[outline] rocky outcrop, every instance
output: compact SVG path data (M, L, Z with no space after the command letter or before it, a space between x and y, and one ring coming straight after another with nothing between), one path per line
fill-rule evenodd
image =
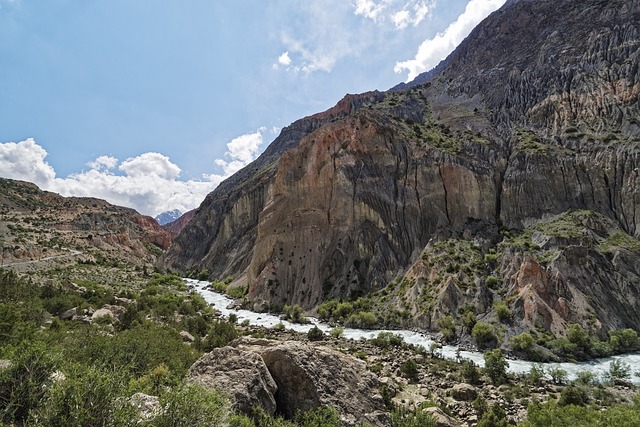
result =
M273 415L276 410L276 402L274 396L278 388L262 359L258 354L231 347L224 347L216 349L204 355L191 366L187 376L188 380L223 392L231 397L233 401L233 407L239 411L250 414L253 407L257 405L262 407L267 413Z
M366 367L364 362L331 349L295 342L282 342L245 338L240 338L227 347L216 349L200 358L189 370L188 379L229 394L236 408L248 414L254 405L260 405L270 414L276 412L290 419L299 411L308 411L323 406L330 406L336 409L345 420L353 423L363 421L379 426L385 410L384 403L378 391L378 379Z

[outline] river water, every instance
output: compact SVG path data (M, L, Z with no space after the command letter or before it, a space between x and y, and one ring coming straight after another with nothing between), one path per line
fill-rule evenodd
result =
M207 289L209 282L190 279L184 279L187 284L191 286L210 304L224 316L234 313L237 317L239 323L248 320L250 324L270 328L282 322L287 329L305 333L315 326L327 334L333 327L309 317L310 324L298 324L281 320L278 315L263 313L258 313L243 309L232 309L228 308L234 301L226 296ZM631 368L632 375L630 381L636 384L640 384L640 378L632 374L640 370L640 353L630 353L586 362L574 363L547 363L541 364L547 373L551 368L560 368L566 371L570 380L575 378L578 372L585 371L594 372L600 379L608 371L611 360L620 359L629 364ZM434 341L427 334L406 330L365 330L350 328L344 328L343 337L356 340L374 338L381 332L391 332L402 337L406 343L423 346L427 350ZM454 360L458 357L471 360L478 366L484 366L483 353L475 351L460 350L454 346L442 346L437 352L446 358ZM527 361L510 359L508 371L516 373L524 373L529 372L534 363Z

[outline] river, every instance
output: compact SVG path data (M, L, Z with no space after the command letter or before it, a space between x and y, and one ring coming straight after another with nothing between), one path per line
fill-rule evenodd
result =
M234 313L240 324L247 319L250 324L270 328L282 322L287 329L305 333L315 326L327 334L333 327L309 317L310 324L298 324L281 320L278 315L263 313L258 313L243 309L227 309L234 301L226 296L207 289L210 283L191 279L184 279L187 284L191 286L210 304L224 316ZM611 361L618 359L630 364L632 375L630 381L635 384L640 384L640 378L633 374L640 371L640 354L635 352L627 354L592 360L588 362L572 363L543 363L546 372L554 368L561 368L567 372L569 380L573 380L580 371L591 371L600 378L608 371ZM406 330L365 330L350 328L344 328L343 337L354 340L375 338L380 332L391 332L402 337L406 343L422 346L428 350L434 341L427 334ZM484 366L483 353L475 351L459 350L454 346L441 346L437 352L446 358L454 360L459 356L471 360L478 366ZM534 362L510 359L508 371L515 373L528 373Z

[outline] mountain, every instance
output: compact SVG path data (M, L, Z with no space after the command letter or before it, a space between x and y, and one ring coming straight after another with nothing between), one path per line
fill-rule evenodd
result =
M174 210L168 211L163 212L155 217L155 219L158 223L159 225L163 226L172 222L176 221L182 214L181 210L175 209Z
M154 262L158 254L169 246L172 237L171 233L162 229L153 218L141 215L132 209L112 205L103 200L92 198L63 197L57 194L41 190L34 184L26 182L0 178L0 240L2 244L2 265L24 265L45 260L67 260L75 257L85 262L100 262L107 259L140 265Z
M332 110L297 121L283 131L259 159L212 191L163 257L160 266L191 274L206 270L212 278L234 277L236 285L248 284L248 298L256 309L298 304L312 310L329 300L356 301L350 309L376 310L378 323L441 331L454 339L483 341L471 331L476 323L488 324L491 329L486 341L507 342L507 338L526 331L563 337L577 325L591 335L606 338L608 331L627 328L640 329L640 179L638 175L640 144L639 1L513 0L484 20L440 66L409 84L400 85L389 91L347 96ZM339 319L334 305L323 305L322 313Z
M176 219L172 221L162 225L163 229L170 231L174 236L179 234L182 230L195 215L195 209L187 212L181 215Z

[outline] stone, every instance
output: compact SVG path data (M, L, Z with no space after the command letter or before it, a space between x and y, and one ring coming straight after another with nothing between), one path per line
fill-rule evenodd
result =
M161 413L161 406L158 397L145 394L139 392L131 396L130 401L133 406L138 410L138 414L141 421L147 421L154 418Z
M455 385L449 390L449 394L455 399L461 401L473 401L478 395L477 388L469 384L464 383L460 383Z
M424 409L424 412L428 413L432 415L435 421L435 427L461 427L461 423L454 418L448 415L441 409L437 407L429 407Z
M273 415L276 410L276 402L275 397L278 387L262 359L258 354L227 346L228 347L217 348L198 359L190 368L187 375L189 381L200 384L208 388L217 390L227 394L231 398L233 407L243 413L250 414L254 406L259 405L269 414Z
M77 315L77 307L75 307L70 309L59 315L60 320L72 320L76 319Z
M184 342L188 342L191 343L195 341L195 337L187 331L181 331L180 334Z
M287 417L293 417L298 410L303 411L312 410L320 406L332 406L344 417L354 417L359 421L378 424L379 415L371 415L385 410L385 405L379 393L379 384L376 376L368 371L364 362L351 356L327 348L292 341L266 348L261 354L271 374L278 385L278 392L276 396L278 411Z
M108 317L112 319L116 318L115 317L114 313L110 310L106 308L101 308L97 310L91 315L91 320L94 321L98 319Z

